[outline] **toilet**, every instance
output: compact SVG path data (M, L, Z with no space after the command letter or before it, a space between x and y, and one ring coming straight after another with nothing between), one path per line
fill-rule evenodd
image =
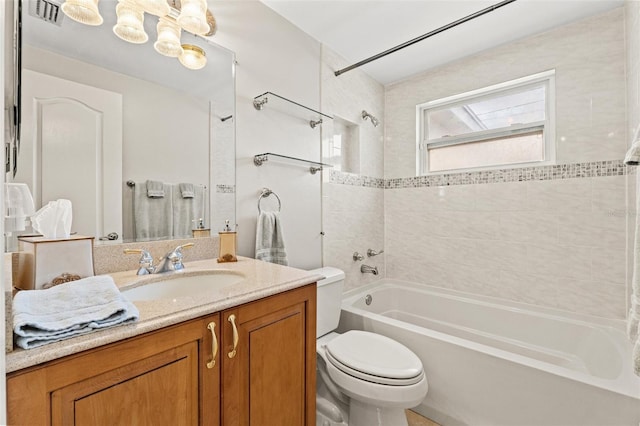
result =
M419 405L427 395L428 385L421 361L413 352L403 345L388 337L365 331L351 330L341 334L335 332L339 322L345 273L337 268L326 267L310 271L326 277L317 282L317 426L406 426L407 422L404 410Z

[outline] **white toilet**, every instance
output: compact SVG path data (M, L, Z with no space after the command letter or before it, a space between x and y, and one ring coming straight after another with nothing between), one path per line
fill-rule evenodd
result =
M406 426L407 422L404 410L419 405L427 394L428 384L420 359L405 346L385 336L363 331L353 330L340 334L334 332L339 322L345 273L337 268L326 267L311 271L327 277L317 282L317 426Z

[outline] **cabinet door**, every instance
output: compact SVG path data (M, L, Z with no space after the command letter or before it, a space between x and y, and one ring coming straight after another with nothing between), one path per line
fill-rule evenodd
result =
M9 424L94 425L156 425L161 424L184 425L220 425L219 394L219 354L211 364L214 338L211 329L219 329L208 324L219 324L219 315L213 315L73 356L68 357L31 370L10 375L7 382Z
M222 319L224 329L222 361L223 377L222 390L223 424L227 426L241 425L246 426L298 426L315 424L315 364L316 356L315 345L316 317L315 306L316 288L314 284L257 301L223 312ZM237 333L237 342L234 355L234 322Z

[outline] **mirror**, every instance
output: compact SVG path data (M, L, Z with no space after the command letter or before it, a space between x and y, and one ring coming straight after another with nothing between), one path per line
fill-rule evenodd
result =
M205 38L182 31L180 43L197 45L205 51L207 63L201 70L186 69L177 59L164 56L155 51L157 17L145 13L144 28L150 39L145 44L132 44L119 39L112 30L116 22L115 1L100 2L100 12L105 22L97 27L80 24L68 18L59 9L57 20L48 11L57 5L48 0L23 0L21 14L22 24L20 98L21 110L19 150L16 173L7 172L7 182L27 182L33 194L36 210L51 200L66 198L73 202L73 231L85 235L94 235L97 241L111 233L118 233L120 242L185 237L170 233L179 227L190 234L201 217L205 228L219 229L227 218L235 224L235 83L234 54ZM155 223L158 219L157 210L166 210L172 231L141 233L140 217L134 218L147 197L141 197L149 180L164 185L166 202L159 208L154 204L146 209L153 215L146 220ZM195 187L196 197L186 209L176 199L182 183Z

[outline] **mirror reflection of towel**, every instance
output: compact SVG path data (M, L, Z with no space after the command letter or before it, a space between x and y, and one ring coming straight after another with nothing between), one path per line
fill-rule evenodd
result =
M258 216L256 232L256 246L255 259L287 266L288 262L282 232L282 226L279 212L262 211Z
M159 181L147 180L146 185L147 197L152 198L163 198L165 195L164 186L163 182Z
M181 194L182 198L194 198L195 196L194 184L188 183L180 183L179 186L179 190Z
M197 219L205 217L204 204L205 191L204 186L195 184L185 184L181 183L173 186L172 205L173 203L173 238L191 238ZM185 185L191 187L193 197L185 197L182 189Z
M171 238L173 234L172 211L172 196L151 198L148 195L147 188L143 185L136 185L134 188L134 217L136 237L136 241L146 241ZM171 184L163 184L162 193L171 194Z

